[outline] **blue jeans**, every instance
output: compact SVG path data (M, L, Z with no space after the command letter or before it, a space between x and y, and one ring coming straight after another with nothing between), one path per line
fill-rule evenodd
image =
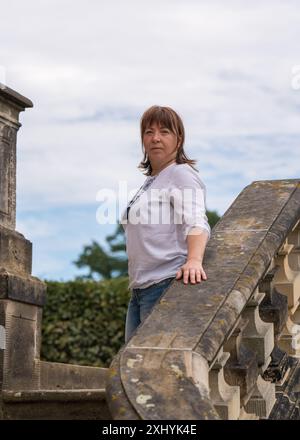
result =
M146 288L142 289L134 288L132 292L128 307L126 319L125 332L125 343L127 343L139 325L144 321L146 317L151 311L153 307L170 284L176 277L172 277L161 281Z

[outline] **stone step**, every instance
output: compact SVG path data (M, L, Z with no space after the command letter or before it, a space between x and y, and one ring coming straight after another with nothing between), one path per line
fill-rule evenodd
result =
M96 389L92 390L80 389L74 390L46 390L2 391L2 414L0 418L7 420L74 420L78 419L85 420L111 420L112 418L107 406L105 389Z

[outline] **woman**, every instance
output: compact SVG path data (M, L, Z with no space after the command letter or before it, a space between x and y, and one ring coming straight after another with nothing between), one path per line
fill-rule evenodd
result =
M202 263L206 244L210 236L210 229L205 212L205 203L206 191L205 186L198 176L198 172L193 166L196 161L188 159L183 149L184 139L184 127L180 116L170 107L151 106L143 115L140 123L142 146L144 157L139 166L147 177L143 185L129 204L122 218L122 223L125 231L128 260L129 286L132 294L128 306L125 329L125 343L129 340L138 327L173 280L183 278L184 284L195 284L207 279Z

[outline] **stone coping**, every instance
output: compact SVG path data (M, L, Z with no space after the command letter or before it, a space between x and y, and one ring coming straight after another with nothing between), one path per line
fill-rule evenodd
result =
M33 305L42 306L45 304L46 298L46 284L37 278L33 276L13 273L0 267L0 299L10 299L24 303L33 304Z
M2 96L7 99L16 104L20 107L24 109L25 108L32 108L33 104L31 100L25 97L7 86L0 83L0 97Z
M39 361L40 381L40 385L41 389L55 390L72 389L72 390L79 389L94 389L105 388L106 381L108 370L108 368L61 363L44 361Z

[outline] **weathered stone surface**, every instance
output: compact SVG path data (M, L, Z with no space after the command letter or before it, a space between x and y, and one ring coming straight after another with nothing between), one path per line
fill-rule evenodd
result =
M289 371L288 375L282 384L276 386L276 402L269 417L270 419L279 420L295 419L300 420L300 410L299 412L300 404L300 368L299 359L289 357L288 361L289 367L288 371Z
M10 162L10 158L8 150L5 145L2 137L2 141L0 143L0 162L1 166L0 177L0 189L1 187L0 196L0 212L5 215L8 215L9 211L9 203L8 198L9 188L9 176Z
M39 365L35 362L39 355L37 342L39 337L38 333L41 329L37 322L39 318L38 308L27 304L5 300L0 300L0 316L1 320L0 324L5 328L6 336L3 364L0 368L1 374L3 377L3 389L39 389Z
M9 103L9 115L14 114L14 109L17 108L23 109L33 107L33 104L31 100L25 97L7 86L3 86L0 90L0 95L5 101Z
M300 356L300 325L297 323L289 316L283 331L282 332L278 341L278 346L290 355L299 358Z
M279 336L283 329L288 316L288 308L287 297L283 295L276 291L276 288L271 290L267 290L264 298L260 305L259 310L260 315L263 321L273 323L274 327L274 337L276 338ZM264 292L265 290L260 289Z
M108 368L93 367L59 363L53 362L40 361L40 390L58 390L87 389L97 389L101 388L105 389L107 376L108 372Z
M203 334L197 346L195 346L194 351L207 359L210 365L213 363L218 353L219 349L223 344L237 321L247 301L244 295L239 290L232 289L226 299L213 318L211 324Z
M172 290L169 288L160 301L155 306L156 313L146 318L143 324L144 332L138 332L133 336L129 342L129 346L169 348L179 348L192 347L196 345L200 334L205 330L205 324L216 311L225 291L232 283L228 283L214 292L214 285L217 289L217 280L211 279L211 297L209 300L205 294L205 288L204 281L201 285L189 286L186 287L185 296L182 296L182 283L176 282L172 285ZM182 322L189 322L188 328L182 329ZM150 331L154 324L155 332ZM209 270L206 275L210 277Z
M256 414L252 413L248 413L245 409L246 408L242 407L240 413L239 421L240 420L259 420L259 418Z
M243 312L243 318L248 319L248 324L243 333L243 343L250 349L256 353L259 367L261 367L263 371L271 360L270 356L274 347L274 328L272 323L267 323L261 320L259 313L259 306L265 294L260 292L256 289Z
M106 392L108 407L111 414L115 416L113 418L120 420L139 420L140 418L138 413L137 413L129 400L127 395L123 392L123 388L121 379L120 368L120 358L126 346L123 346L118 353L114 358L110 366L108 373L106 387Z
M289 359L288 355L277 346L275 346L271 354L271 361L266 369L263 374L263 379L270 381L274 383L280 383L285 378L289 368L290 368L289 363Z
M226 230L224 229L235 231L251 230L255 231L259 230L263 230L267 231L274 221L278 219L278 215L294 191L299 179L288 179L285 180L254 181L243 190L224 214L221 220L216 226L216 232Z
M16 183L16 132L17 128L10 125L9 126L7 121L4 122L0 119L0 224L12 229L16 228L15 227L16 203L16 195L15 191ZM1 119L1 97L0 99L0 117Z
M181 350L127 349L123 354L120 367L120 373L122 384L126 384L126 390L129 401L141 419L161 420L178 419L194 420L197 419L217 419L218 416L208 399L208 391L205 385L199 382L196 384L192 377L194 373L193 366L192 353L185 352ZM175 392L176 398L173 397Z
M238 385L240 389L240 394L241 404L246 404L253 390L254 386L256 382L258 371L257 365L257 361L254 353L246 347L242 345L240 349L240 357L241 357L239 362L234 362L229 360L224 369L224 375L226 382L230 385Z
M209 373L210 398L221 419L226 420L238 420L240 413L240 386L230 385L224 380L224 367L230 355L229 353L224 353L222 349L219 353L217 358Z
M287 199L284 210L277 213L278 217L269 227L268 231L262 239L257 249L253 250L253 255L249 262L241 273L233 289L238 292L246 298L244 305L245 305L258 283L265 274L271 262L274 255L280 247L286 236L300 216L300 190L295 181L295 186L293 196L296 200ZM203 335L196 350L202 355L206 356L208 350L210 362L214 359L221 343L222 335L224 340L230 327L229 322L236 319L238 314L233 311L228 303L225 310L220 310L211 322L210 326ZM273 201L271 199L269 207L265 201L265 209L274 210ZM256 213L256 205L250 200L248 200L249 206L251 203ZM218 224L218 231L221 231L223 218ZM211 266L212 262L207 260L206 265ZM220 324L224 326L223 330L220 330ZM225 301L223 305L221 302L222 309L224 309ZM275 188L280 182L275 182ZM219 279L221 285L224 279ZM226 274L222 278L227 279ZM226 294L230 297L230 291ZM255 234L256 230L251 233Z
M0 267L5 268L10 271L15 273L19 273L27 275L31 274L32 264L32 245L30 241L25 239L23 235L19 233L0 226Z
M186 286L177 281L173 283L154 307L151 313L136 331L120 356L120 363L123 367L128 351L134 350L141 355L148 351L154 356L157 350L168 354L179 349L183 352L197 353L212 366L220 349L230 334L252 294L269 269L273 258L300 217L300 180L289 180L256 182L245 188L215 227L205 253L204 264L208 279L200 284ZM142 367L136 362L131 374L138 370L139 377L147 380L147 387L155 397L155 413L148 410L142 417L157 417L163 407L168 406L171 412L175 411L167 397L163 405L160 401L155 386L158 368L154 366L151 375L145 362ZM143 414L134 401L136 397L131 384L123 369L119 372L115 368L115 375L121 374L123 387L119 389L119 398L125 393L128 407L132 406L138 414ZM173 390L175 400L178 394L167 369L161 367L161 387L168 395ZM184 398L188 392L183 385ZM114 408L112 408L112 414L118 418ZM181 403L189 408L189 403ZM109 392L108 400L112 399Z
M243 406L247 403L256 384L258 374L257 357L256 353L245 346L242 342L242 334L248 323L249 322L241 320L227 341L224 346L224 351L230 352L230 356L224 367L224 378L229 385L238 385L240 389L240 395L241 405Z
M46 284L35 277L31 276L25 276L18 274L11 273L6 270L0 268L0 299L9 299L40 306L45 305Z
M281 250L278 256L276 257L275 262L279 267L279 270L275 274L273 282L277 290L281 293L287 296L288 300L288 304L289 308L293 308L294 306L298 305L300 297L300 272L292 270L289 264L289 254L294 246L286 243Z
M4 391L2 397L3 401L2 418L8 420L102 420L111 420L111 415L108 408L104 389L96 389L94 390L72 390L64 391L60 390L52 391L47 390L39 391Z
M19 122L19 113L25 109L32 106L32 102L26 98L6 86L0 88L0 224L8 228L15 229L16 203L16 133L21 125Z
M255 389L250 399L247 403L245 407L247 412L256 414L261 419L266 419L268 418L273 407L275 403L275 385L270 382L264 381L260 375L258 377Z

